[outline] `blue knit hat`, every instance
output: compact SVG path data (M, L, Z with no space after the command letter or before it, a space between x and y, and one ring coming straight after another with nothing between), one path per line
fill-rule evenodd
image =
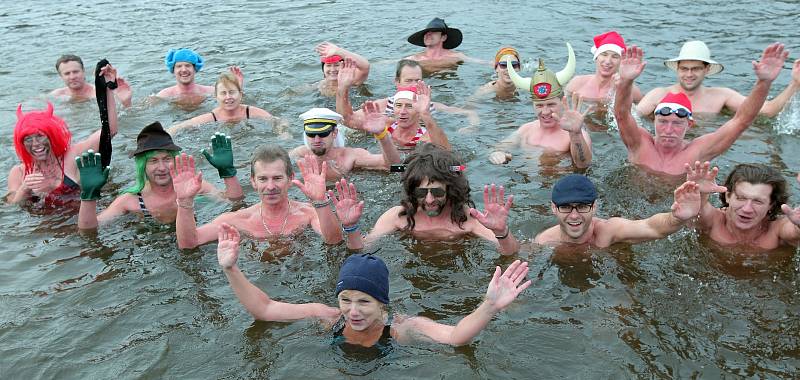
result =
M589 178L583 175L577 174L571 174L562 178L553 186L551 199L553 203L557 205L572 204L570 203L591 204L596 200L597 196L596 188Z
M183 48L179 49L170 49L167 54L165 58L165 63L170 73L174 72L174 67L176 62L188 62L193 64L196 72L199 72L203 66L204 61L200 55L192 50L190 49Z
M368 254L355 254L348 257L345 261L340 270L336 288L336 295L345 290L357 290L365 293L373 297L380 302L384 304L389 304L389 289L388 270L385 264L379 257Z

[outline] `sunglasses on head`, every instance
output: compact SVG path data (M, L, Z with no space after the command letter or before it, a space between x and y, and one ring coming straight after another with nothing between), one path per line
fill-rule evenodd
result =
M446 193L445 189L441 188L416 188L413 192L414 198L425 198L429 192L436 198L445 197Z
M691 117L692 113L682 108L673 109L670 107L663 107L655 112L656 115L667 116L674 113L677 117L682 118Z
M306 131L305 133L307 137L312 138L318 136L321 138L325 138L329 136L331 134L332 130L326 130L328 131L320 132L312 132Z
M592 204L585 204L582 203L578 204L566 204L558 205L557 208L560 213L568 214L572 212L572 210L576 210L580 213L588 213L592 208Z
M520 62L518 61L512 61L511 63L513 68L518 69L520 68ZM498 64L500 67L507 68L507 63L504 61L500 61L502 62L498 62Z

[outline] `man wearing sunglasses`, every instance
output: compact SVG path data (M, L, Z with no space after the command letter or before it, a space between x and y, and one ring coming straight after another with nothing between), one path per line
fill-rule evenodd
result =
M606 219L595 217L597 193L595 186L585 175L571 174L560 179L553 187L551 200L551 209L559 223L538 234L535 239L536 244L556 246L563 244L589 245L599 247L607 247L616 243L635 243L663 238L677 231L685 224L697 216L700 210L700 194L698 185L694 182L688 181L684 183L674 191L674 201L670 212L660 213L643 220L631 220L617 217Z
M399 153L393 142L391 134L385 131L387 117L378 108L374 103L367 101L364 106L366 114L364 129L373 134L382 150L382 154L373 154L362 148L345 147L343 137L336 126L341 122L342 116L327 108L314 108L299 116L304 121L305 145L293 149L290 155L295 158L308 156L313 157L320 168L323 163L327 163L327 180L334 181L339 179L355 169L389 170L390 165L399 164L401 160Z
M506 221L512 204L513 196L506 198L503 186L488 185L483 188L484 212L475 209L471 199L469 185L462 162L454 153L431 144L421 144L406 160L402 179L403 195L399 206L392 207L379 218L369 235L363 238L360 232L359 221L365 204L358 200L355 185L343 179L336 183L337 198L331 190L329 197L335 200L336 212L346 237L348 248L357 250L376 241L385 235L400 231L408 233L418 239L432 241L453 241L472 235L497 244L502 255L510 255L519 251L519 245Z
M653 172L677 176L684 174L684 162L708 161L726 151L753 121L765 100L772 82L778 75L787 56L782 44L776 44L766 47L759 62L754 62L753 66L757 79L752 91L730 120L714 131L700 136L690 141L684 139L687 129L693 125L693 105L685 93L669 93L660 100L654 111L654 121L655 137L646 129L639 126L631 114L633 81L640 75L645 66L642 49L633 45L624 52L620 67L620 81L618 85L614 110L621 138L628 149L628 160Z
M585 100L600 102L609 102L615 86L622 53L626 47L624 40L616 31L610 31L593 37L594 44L591 49L595 65L595 73L588 75L580 75L573 78L568 84L565 90L568 95L577 94ZM634 85L633 90L633 97L635 103L642 99L642 94L638 87Z
M651 115L660 98L670 92L681 92L687 95L692 102L696 114L718 114L725 108L735 112L745 105L746 97L732 89L724 87L711 87L703 86L704 78L721 72L724 67L710 58L710 50L703 41L687 41L682 47L678 57L664 61L664 65L676 73L679 82L668 87L661 87L650 90L637 105L637 110L640 115L646 116ZM773 117L781 111L792 97L800 88L800 58L794 62L789 84L780 94L773 99L765 102L759 108L759 114L769 117Z
M505 100L516 99L517 95L516 87L510 77L507 68L509 60L513 68L519 72L521 68L519 53L512 47L503 47L496 53L494 66L497 79L484 85L477 90L473 97L478 98L488 97L489 94L493 94L496 100Z

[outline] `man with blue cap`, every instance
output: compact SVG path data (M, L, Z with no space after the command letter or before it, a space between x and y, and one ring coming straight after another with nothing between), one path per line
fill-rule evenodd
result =
M165 60L165 64L169 72L173 74L176 80L176 85L164 89L157 93L157 97L165 99L176 100L193 104L200 104L207 96L215 93L215 86L206 86L195 83L195 74L203 68L204 64L203 58L193 50L185 48L179 49L170 49L166 55ZM241 85L243 82L243 75L237 66L233 66L229 69L237 78Z
M633 220L617 217L606 219L595 217L596 209L597 190L589 178L578 174L570 174L560 179L553 187L551 209L558 221L558 225L551 227L537 235L535 239L536 244L556 246L566 243L578 245L586 244L602 248L617 243L635 243L663 238L677 231L685 224L696 217L700 210L700 194L698 185L691 181L685 182L674 191L674 201L670 212L660 213L643 220Z
M335 289L339 307L333 307L320 303L306 303L296 304L281 302L271 299L268 294L252 284L237 267L240 237L238 230L224 222L218 233L218 262L238 299L255 319L266 321L291 321L307 319L319 321L333 332L334 337L345 344L369 347L394 341L402 344L418 340L424 340L456 346L467 344L485 328L494 316L506 308L524 290L531 284L530 280L525 281L528 270L528 263L516 259L504 272L497 266L487 289L483 302L470 314L454 325L442 324L421 316L395 316L390 320L387 309L389 304L389 272L385 263L379 257L367 254L355 254L348 257L341 267Z

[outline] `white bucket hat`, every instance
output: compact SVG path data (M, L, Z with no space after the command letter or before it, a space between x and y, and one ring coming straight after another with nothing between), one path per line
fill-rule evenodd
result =
M709 76L720 72L724 69L723 65L715 61L710 58L710 50L704 42L700 41L689 41L683 44L678 57L667 60L664 62L665 66L674 71L677 71L678 65L678 61L687 60L696 60L705 62L709 64L709 70L706 76Z

